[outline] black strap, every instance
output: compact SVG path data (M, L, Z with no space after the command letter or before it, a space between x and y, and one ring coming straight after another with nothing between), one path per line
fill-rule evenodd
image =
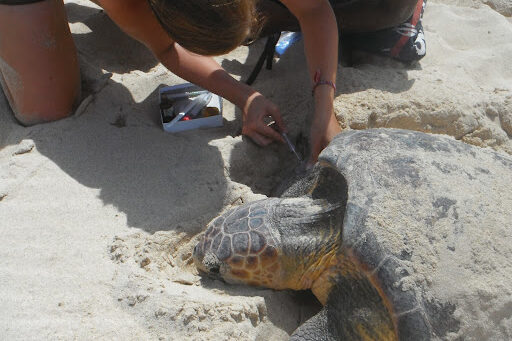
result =
M269 0L269 1L279 4L281 7L286 8L287 8L281 1L277 0Z
M22 5L44 1L46 0L0 0L0 5Z
M282 33L278 32L269 36L265 45L265 47L256 64L253 70L248 78L245 83L251 85L256 79L261 70L261 69L266 59L266 69L271 70L272 66L273 59L275 52L275 47Z

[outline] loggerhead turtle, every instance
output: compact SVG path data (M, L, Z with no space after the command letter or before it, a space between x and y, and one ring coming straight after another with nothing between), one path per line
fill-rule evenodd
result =
M512 294L512 236L510 224L512 220L512 159L492 151L470 146L446 137L396 129L373 129L339 134L322 153L316 166L304 176L293 180L281 196L253 202L229 210L210 223L202 239L194 248L194 260L199 270L218 276L230 283L241 283L278 289L311 290L324 306L320 312L298 328L291 336L291 340L326 340L389 339L412 340L470 338L507 339L511 337Z

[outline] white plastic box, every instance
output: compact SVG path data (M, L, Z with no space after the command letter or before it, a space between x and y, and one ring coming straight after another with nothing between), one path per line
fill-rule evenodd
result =
M162 125L164 131L174 133L194 129L210 127L219 127L223 125L222 107L222 97L212 93L212 96L206 107L211 108L218 108L218 114L213 116L195 118L188 120L181 120L171 125L168 121L166 117L164 118L166 104L164 105L166 94L171 95L188 92L200 91L204 91L204 89L191 83L178 84L180 85L161 87L159 91L160 116ZM172 105L167 108L172 110ZM187 99L187 97L183 97L184 98L179 100Z

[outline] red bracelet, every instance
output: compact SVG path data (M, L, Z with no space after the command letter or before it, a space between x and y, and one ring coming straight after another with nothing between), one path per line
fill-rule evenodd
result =
M321 75L320 70L317 70L315 73L314 78L314 82L312 90L312 96L314 96L315 91L318 86L321 85L327 85L331 86L336 92L336 86L334 82L323 79L321 79Z

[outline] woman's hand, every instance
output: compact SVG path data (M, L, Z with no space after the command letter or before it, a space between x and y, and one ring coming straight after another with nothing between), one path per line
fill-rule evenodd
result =
M338 38L338 28L335 15L328 0L280 0L296 17L299 22L304 39L304 43L309 72L313 81L315 104L315 112L311 126L310 143L311 152L308 162L309 166L316 162L321 151L341 130L334 115L333 105L335 86L327 86L326 81L333 85L336 81L337 70ZM320 80L322 85L317 86Z
M267 99L262 94L255 92L250 95L242 109L243 111L243 123L242 134L243 134L249 137L256 143L261 146L265 146L274 141L284 143L282 136L265 122L265 118L270 117L274 120L280 132L286 132L280 112L276 105Z
M312 165L317 162L320 153L332 140L335 136L341 132L341 128L333 113L325 120L314 120L311 126L310 137L310 142L311 152L310 156L308 160L308 165Z
M315 113L311 124L310 137L310 155L308 161L308 165L312 165L317 162L320 153L331 141L335 136L341 132L341 128L334 113L333 103L334 97L334 89L327 85L317 86L314 93L315 103Z

